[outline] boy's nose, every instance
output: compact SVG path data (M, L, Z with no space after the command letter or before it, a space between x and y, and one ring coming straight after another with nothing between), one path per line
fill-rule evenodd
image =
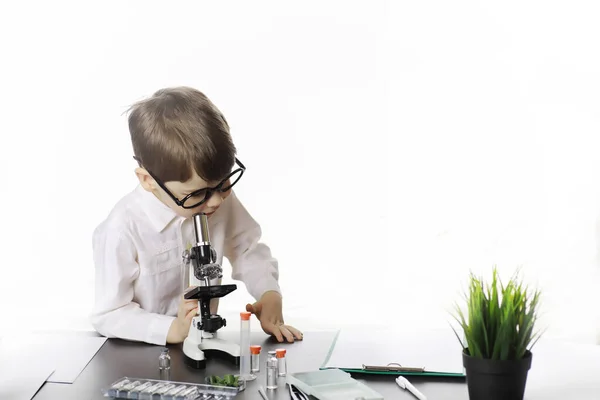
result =
M206 203L206 207L209 208L214 208L220 206L223 200L220 193L215 191Z

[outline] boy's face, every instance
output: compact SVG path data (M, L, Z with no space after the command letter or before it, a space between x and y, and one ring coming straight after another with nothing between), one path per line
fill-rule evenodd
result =
M210 198L202 204L192 209L183 208L176 204L173 200L150 175L144 168L136 168L136 174L143 188L152 193L161 201L173 210L176 214L185 218L190 218L195 214L200 212L205 213L210 217L219 207L223 201L231 192L230 190L226 192L215 191ZM193 175L188 181L184 182L172 181L164 182L164 186L170 191L172 195L179 199L182 199L192 192L209 187L215 187L219 182L206 182L193 171ZM203 199L191 197L185 204L193 204L198 202Z

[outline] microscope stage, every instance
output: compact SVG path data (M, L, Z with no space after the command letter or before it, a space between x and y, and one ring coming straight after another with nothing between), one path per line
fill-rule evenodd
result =
M229 284L227 285L201 286L199 286L191 290L184 295L184 299L201 299L208 300L214 298L219 298L225 296L238 288L235 284Z

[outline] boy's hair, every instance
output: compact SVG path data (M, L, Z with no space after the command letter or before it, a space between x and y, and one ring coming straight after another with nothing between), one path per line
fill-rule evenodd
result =
M151 97L135 103L129 110L128 124L134 153L140 164L162 181L177 181L184 182L191 178L193 170L207 182L218 181L226 177L234 165L236 150L230 135L228 124L219 110L201 91L187 87L177 87L158 90Z

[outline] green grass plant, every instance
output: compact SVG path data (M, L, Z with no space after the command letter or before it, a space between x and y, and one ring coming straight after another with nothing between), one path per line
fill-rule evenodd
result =
M467 355L474 357L495 360L514 360L523 358L531 349L540 337L540 332L534 331L538 317L538 309L541 294L539 290L532 291L519 280L516 274L511 278L507 284L503 285L499 278L497 268L494 266L491 283L485 283L482 278L475 276L471 271L468 290L465 294L466 302L466 316L457 303L453 315L463 331L465 342L464 344L453 326L453 330Z

